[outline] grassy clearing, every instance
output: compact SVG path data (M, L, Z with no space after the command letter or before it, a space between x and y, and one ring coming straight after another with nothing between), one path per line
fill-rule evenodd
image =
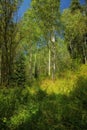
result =
M70 71L64 72L62 75L62 77L60 77L54 81L47 79L43 81L42 82L40 88L40 89L46 91L48 95L49 94L53 94L51 93L60 94L64 94L68 95L72 90L73 92L73 90L75 87L75 85L79 77L87 77L87 65L82 65L84 66L81 66L77 72L75 71L76 72Z

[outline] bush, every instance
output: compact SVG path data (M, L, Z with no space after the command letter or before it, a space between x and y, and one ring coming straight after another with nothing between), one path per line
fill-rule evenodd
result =
M87 77L85 72L86 68L82 67L81 71L78 72L77 75L78 78L75 78L74 88L68 93L62 93L60 89L55 89L61 92L58 92L48 93L47 94L46 89L41 90L36 84L36 92L35 90L35 86L34 89L35 92L31 92L33 88L25 87L27 88L7 88L9 89L4 88L0 90L0 130L86 130L87 128ZM44 83L49 87L49 82L48 84ZM64 87L65 86L60 84L58 85L60 85ZM53 83L53 87L57 87L54 85ZM69 81L70 82L71 81L67 80L65 81ZM65 87L67 87L68 83Z

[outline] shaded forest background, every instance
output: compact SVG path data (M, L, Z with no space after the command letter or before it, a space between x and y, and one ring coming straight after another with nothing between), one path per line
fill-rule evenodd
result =
M87 104L87 0L85 0L85 4L81 5L79 0L71 0L71 3L69 7L61 12L60 9L60 0L32 0L30 8L25 12L23 17L19 21L18 15L18 11L23 1L21 0L1 0L0 3L0 130L87 130L87 112L86 108Z

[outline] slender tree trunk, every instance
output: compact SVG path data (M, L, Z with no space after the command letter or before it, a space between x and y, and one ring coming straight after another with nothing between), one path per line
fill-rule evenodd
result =
M51 35L51 40L52 44L53 48L52 46L53 57L52 60L53 58L52 65L52 80L55 80L55 75L56 67L55 63L56 59L54 58L56 58L55 51L56 47L55 49L55 36L54 31Z
M9 84L9 79L8 81L9 77L9 58L8 49L8 45L7 32L7 22L5 26L4 39L4 45L5 51L4 49L5 62L5 86L8 86ZM2 51L2 53L3 53L3 52Z
M87 64L87 35L86 33L85 40L85 64Z
M85 35L84 38L84 43L82 48L83 50L83 61L81 61L85 64L87 64L87 42L86 44L87 40L87 37Z
M34 72L35 72L36 60L36 54L35 52L34 59L35 57L34 62Z
M5 54L6 62L5 60L6 64L5 62L6 66L5 70L6 72L6 82L5 80L6 88L9 84L9 58L8 51L7 42L6 44L6 49L5 47L6 51L6 56Z
M3 50L2 48L1 57L1 84L3 87L4 83L3 85L4 81L4 67L5 69L4 65L5 67L4 60Z
M49 55L48 66L48 75L50 78L51 72L51 52L49 47L49 53L48 51Z
M55 48L54 46L53 55L53 70L52 79L55 80L55 73L56 69L55 60L56 56L55 55Z
M11 81L12 83L13 81L13 72L14 74L13 64L14 56L13 58L12 51L14 55L14 50L12 50L12 42L11 40L10 46L9 50L10 48L9 53L9 63L8 68L9 66L9 70L8 74L9 74L8 79L9 85Z
M7 55L6 51L5 46L2 46L1 59L1 84L2 86L6 86L7 85L8 75L8 67L7 61L6 57L7 59L6 53Z
M35 56L34 67L34 76L37 80L38 76L37 67L37 62L36 59L37 61L37 56L35 52Z
M30 60L29 63L30 61L29 65L30 63L29 68L30 77L29 75L31 81L32 79L32 75L33 77L32 72L32 66L33 68L32 63L32 52L30 52Z

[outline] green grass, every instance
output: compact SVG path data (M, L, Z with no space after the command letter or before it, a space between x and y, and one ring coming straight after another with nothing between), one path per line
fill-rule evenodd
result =
M61 77L60 77L54 81L47 79L44 80L32 87L28 87L28 86L24 88L20 87L10 88L1 88L0 93L0 130L86 130L87 128L87 65L83 65L79 70L74 72L72 71L64 72Z
M80 67L80 69L74 72L73 71L69 71L62 73L62 77L60 77L54 81L47 79L43 81L42 82L40 88L42 90L46 91L48 95L49 94L53 94L51 93L60 94L64 94L68 95L72 90L73 92L73 90L75 87L75 85L79 77L87 77L87 65L84 65Z

